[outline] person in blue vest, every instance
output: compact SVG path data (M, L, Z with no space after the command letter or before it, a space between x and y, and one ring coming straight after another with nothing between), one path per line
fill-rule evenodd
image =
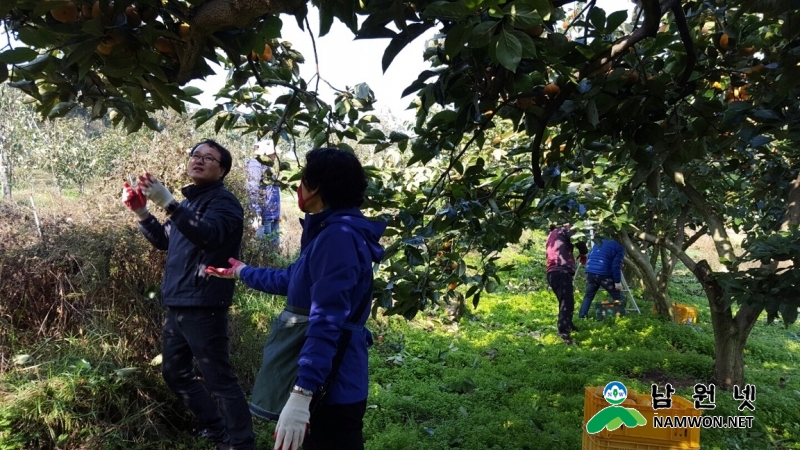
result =
M269 238L271 243L276 246L280 243L279 227L281 216L280 187L277 181L278 164L274 143L270 140L265 140L254 144L255 156L246 162L246 186L251 207L258 217L260 223L256 230L256 239Z
M601 287L607 291L613 299L622 302L621 289L622 265L626 250L616 241L609 239L603 239L600 243L594 245L589 254L585 269L586 273L586 283L585 294L579 312L579 318L586 318L596 293Z
M231 258L228 269L209 267L207 273L225 278L238 278L250 288L287 297L287 306L284 312L291 312L297 321L305 310L308 323L297 361L299 367L293 387L277 421L274 449L295 450L302 445L305 450L363 450L363 421L368 393L368 347L371 343L371 334L364 326L371 310L373 278L373 265L383 260L384 250L379 241L386 228L386 222L369 221L359 209L364 200L367 183L364 171L358 159L348 151L332 148L319 148L308 152L297 193L298 207L307 214L302 222L301 253L297 260L285 269L255 268ZM312 399L325 386L326 395L311 412ZM328 387L328 381L341 348L343 354L338 360L338 371ZM268 341L267 346L282 344Z

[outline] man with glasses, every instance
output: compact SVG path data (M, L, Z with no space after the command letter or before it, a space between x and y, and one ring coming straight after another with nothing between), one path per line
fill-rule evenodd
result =
M232 302L235 281L212 277L204 273L207 266L218 267L239 256L244 224L243 209L237 198L224 187L223 180L232 167L232 157L229 151L213 140L205 140L192 148L186 173L193 182L181 190L185 198L180 204L165 186L149 173L140 177L136 188L124 183L122 201L137 216L139 229L155 248L168 251L161 291L161 299L166 311L162 334L162 374L167 385L194 415L197 435L216 443L218 449L255 449L252 420L246 398L230 363L228 327L228 309ZM163 224L150 214L146 205L148 199L167 211L168 217Z

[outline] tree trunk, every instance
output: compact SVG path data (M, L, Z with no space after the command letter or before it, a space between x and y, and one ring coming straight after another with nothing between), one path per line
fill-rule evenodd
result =
M747 304L742 304L734 317L730 306L725 304L723 297L724 289L711 277L712 271L707 261L702 260L695 266L694 273L704 290L709 301L715 340L715 383L723 389L730 389L734 385L743 386L745 381L744 374L744 347L751 331L764 307L753 307Z
M655 269L651 263L649 257L641 252L638 247L634 245L627 232L621 232L619 235L619 241L626 251L626 261L630 261L637 270L643 283L645 297L649 300L654 302L657 312L668 317L672 317L673 315L670 309L667 290L662 288L659 282ZM653 246L652 251L657 252L658 246Z
M11 199L11 166L10 159L6 153L3 147L0 147L0 184L2 187L2 198L7 199Z
M715 384L726 390L730 390L733 385L743 386L744 382L744 346L747 338L742 339L740 333L728 310L728 314L712 315L715 345Z

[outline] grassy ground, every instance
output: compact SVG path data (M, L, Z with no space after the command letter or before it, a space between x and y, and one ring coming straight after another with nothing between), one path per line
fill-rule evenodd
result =
M484 296L476 310L457 325L447 323L434 311L408 323L400 318L383 319L374 329L384 340L375 346L371 359L371 391L365 429L368 449L522 449L532 448L580 449L585 388L617 380L638 392L649 392L651 382L673 382L681 396L691 398L694 382L708 383L713 374L713 336L707 306L696 283L685 273L677 274L671 293L677 301L699 307L699 325L680 325L665 323L649 314L651 303L639 301L643 313L604 322L578 321L579 332L573 334L580 346L567 348L555 335L556 300L545 287L540 245L534 242L533 250L505 256L518 265L505 292ZM752 430L701 430L701 444L704 449L759 449L800 448L800 414L795 406L800 397L800 375L796 362L800 354L800 341L793 330L758 322L746 350L746 380L758 387ZM730 392L717 392L715 415L740 415Z
M707 305L700 287L686 270L677 270L670 289L671 299L699 308L698 325L668 324L650 315L651 303L638 300L642 313L604 322L578 321L579 331L573 335L580 346L567 348L555 335L557 304L545 281L543 261L543 234L534 234L527 244L506 251L503 258L516 266L497 293L483 296L477 309L469 311L458 324L450 323L441 309L427 310L410 323L399 317L379 317L368 324L377 338L370 354L371 385L364 430L367 450L431 449L580 449L585 387L603 385L612 380L622 381L629 389L647 393L651 383L673 382L681 396L690 397L693 383L709 381L713 373L713 337ZM120 322L99 306L90 325L73 334L43 339L11 333L0 336L0 450L48 448L73 449L211 449L184 435L186 416L179 413L175 398L163 385L158 366L149 364L161 346L157 336L136 344L119 334ZM756 326L746 348L746 380L758 387L752 430L701 430L703 449L800 449L800 372L797 365L800 349L797 327L766 326L762 319ZM240 288L231 315L232 360L246 390L252 385L269 323L279 310L284 300ZM154 299L134 297L129 301L146 302L153 315L137 315L124 320L128 326L157 329L159 307ZM33 191L41 220L54 222L63 206L51 196ZM714 416L738 415L737 404L728 392L718 392ZM259 448L272 448L272 425L256 422ZM284 229L291 235L298 231L291 204L286 205ZM28 204L28 194L18 197L19 204ZM131 323L144 317L155 323ZM117 202L116 194L102 201ZM75 214L75 221L87 214Z

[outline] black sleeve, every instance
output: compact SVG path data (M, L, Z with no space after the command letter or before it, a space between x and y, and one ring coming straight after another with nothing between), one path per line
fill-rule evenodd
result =
M138 222L138 228L146 239L158 250L167 250L169 243L169 233L171 226L169 219L162 225L152 214L144 221Z
M236 197L224 195L211 202L208 209L202 216L197 212L181 204L171 216L171 220L177 228L190 242L203 249L214 248L222 244L228 235L243 227L243 210Z

